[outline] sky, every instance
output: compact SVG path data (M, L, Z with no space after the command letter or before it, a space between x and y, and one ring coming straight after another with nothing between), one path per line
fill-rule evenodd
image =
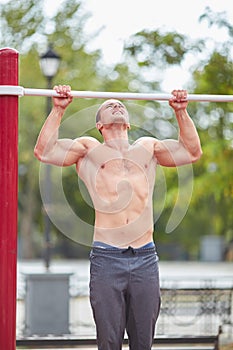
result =
M119 0L115 1L107 0L83 0L83 5L86 10L92 13L91 17L88 21L85 30L91 33L98 29L102 28L100 35L92 44L92 48L101 49L103 53L104 64L109 65L119 62L122 58L122 51L124 43L130 36L143 29L149 29L154 30L159 28L164 31L173 31L185 34L191 38L201 38L210 37L220 41L226 37L225 29L209 28L206 22L199 23L198 19L208 5L213 12L226 12L228 20L232 22L233 16L233 8L231 0L191 0L193 1L177 0L173 1L169 0L155 1L157 0ZM162 90L168 93L175 88L186 88L185 85L190 77L189 68L192 62L186 61L181 68L173 68L168 70L163 77Z
M164 30L174 31L186 34L193 38L202 37L208 34L221 38L221 34L216 32L216 30L208 30L207 24L198 22L199 16L204 13L206 7L209 6L214 12L227 11L230 20L233 18L233 7L230 0L196 0L192 1L178 0L173 1L169 0L155 1L157 0L142 0L138 2L134 0L119 0L115 1L107 0L83 0L83 4L86 9L92 13L92 17L88 23L87 30L91 30L104 27L100 36L96 41L97 47L101 47L104 51L105 57L108 62L119 59L123 41L133 34L143 29L155 29L160 28Z
M206 6L210 7L213 12L221 12L225 11L229 22L233 21L233 8L231 0L193 0L189 1L181 0L163 0L159 1L155 0L119 0L115 1L111 0L82 0L82 5L85 11L90 12L91 16L85 27L85 32L92 34L98 30L102 29L98 37L91 43L90 48L95 49L101 49L103 54L103 64L107 66L120 62L122 59L122 52L124 43L130 36L143 29L155 30L159 29L164 32L168 31L172 31L187 35L190 39L211 37L219 41L226 39L226 32L215 27L209 28L206 22L198 22L200 15L204 13ZM169 92L175 88L186 88L187 81L190 77L190 67L194 62L189 58L183 63L182 67L168 69L162 78L163 82L161 87L164 92ZM64 0L45 0L45 8L51 16L56 10L57 6L61 5ZM8 0L0 0L1 3Z

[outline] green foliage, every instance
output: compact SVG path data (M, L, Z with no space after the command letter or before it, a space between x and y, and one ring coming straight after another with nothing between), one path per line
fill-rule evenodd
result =
M129 42L125 44L125 49L131 57L134 57L137 63L141 67L151 67L155 66L164 68L164 64L174 65L175 64L180 64L184 58L187 52L196 50L200 50L201 46L201 42L196 43L192 43L186 36L175 32L170 32L163 34L159 30L151 31L144 30L137 33L130 38Z
M211 55L210 59L208 61L204 66L200 65L200 68L194 71L193 76L194 80L197 84L195 91L197 93L204 93L204 90L206 93L221 94L233 94L233 83L232 85L233 80L232 76L233 70L233 63L231 58L218 52L219 51L214 50Z
M196 171L195 190L193 196L191 211L192 216L198 215L198 220L204 228L209 219L209 227L204 231L224 236L228 242L233 238L232 234L233 218L232 210L233 194L233 146L232 142L233 136L233 120L232 116L233 108L232 103L205 103L200 105L192 105L191 109L195 116L196 124L199 125L203 151L203 156L196 166ZM229 40L220 44L216 44L208 59L201 64L196 65L198 67L193 73L193 81L194 93L205 94L205 93L222 94L233 94L233 63L229 48L232 44L232 26L227 22L225 13L215 14L207 8L200 20L207 20L210 25L215 25L226 28L229 34ZM198 223L194 221L195 225Z
M88 42L94 37L94 33L90 38L86 36L83 30L86 21L90 15L83 11L80 1L74 0L66 0L53 16L44 13L44 1L23 0L21 1L8 1L5 5L0 5L1 17L0 21L2 29L4 26L4 34L1 38L1 46L12 46L20 52L20 85L27 87L42 88L46 87L46 81L41 72L39 64L39 55L45 52L49 43L53 43L53 48L61 57L61 64L57 75L54 79L53 84L69 84L75 90L94 90L98 91L110 89L114 91L118 88L127 92L129 80L135 78L130 72L127 66L120 65L113 69L112 76L110 71L104 69L100 63L101 54L99 50L90 52L87 48ZM43 212L39 186L40 163L34 157L33 150L38 134L47 114L47 99L42 97L24 97L20 99L19 132L19 233L21 240L21 256L25 258L34 256L38 250L37 245L38 241L37 237L43 233ZM93 116L86 120L88 114L87 109L98 101L93 100L76 99L69 107L64 117L64 121L72 117L74 121L64 137L71 137L75 138L85 133L101 139L100 134L95 130L94 107L90 111ZM72 208L78 207L82 219L88 223L93 222L93 209L87 206L77 185L76 192L72 185L77 177L74 171L63 171L64 188ZM57 234L57 228L52 226L53 235ZM84 111L81 116L78 117L80 111ZM73 127L73 123L77 123L77 127ZM61 133L67 131L62 128Z
M2 36L0 44L2 46L13 47L18 50L22 50L23 51L30 46L29 41L36 41L36 38L39 33L44 30L45 25L43 15L43 1L39 2L35 0L23 1L10 1L5 4L0 4L1 23L2 33L4 27L4 36Z
M54 80L54 84L70 84L73 89L80 90L115 91L154 91L159 89L159 83L156 79L155 70L159 71L170 65L180 65L188 54L194 55L209 44L202 41L193 41L186 36L175 32L162 33L159 29L151 31L143 30L132 36L125 44L124 56L126 61L110 68L103 67L100 49L90 52L86 47L95 34L88 38L83 29L90 14L84 13L80 0L65 0L53 16L44 13L44 1L27 0L17 1L10 1L0 5L1 46L15 47L20 53L20 84L25 87L46 88L46 82L39 68L39 55L45 52L49 43L53 43L54 49L63 58L58 73ZM192 198L185 217L176 229L169 235L164 233L167 224L177 199L178 179L176 169L163 169L167 191L162 212L155 224L155 240L162 244L180 245L180 258L198 258L200 239L204 234L221 234L228 240L232 239L233 215L232 207L233 193L233 147L232 143L233 133L233 105L229 103L190 103L188 109L198 128L203 148L203 156L193 167L194 180ZM33 151L37 136L46 116L46 99L41 97L24 97L20 99L19 136L19 230L22 240L22 257L31 257L38 253L38 239L43 231L43 213L39 187L39 177L40 163L34 158ZM203 62L197 62L189 88L195 93L233 94L233 63L230 53L232 44L233 30L224 13L216 14L207 8L200 20L206 20L209 24L225 28L229 35L229 40L215 45ZM133 140L138 137L147 135L162 138L177 137L177 123L171 110L164 105L151 101L142 101L137 103L137 108L129 104L132 118L132 127L129 138ZM95 129L94 117L96 100L76 99L67 110L64 121L75 118L71 128L61 130L62 137L77 137L83 134L93 135L101 140L101 136ZM77 182L75 169L64 169L62 181L65 193L73 210L79 209L79 214L85 222L92 223L94 219L93 209L89 202L85 202ZM155 207L162 204L163 198L154 196ZM160 186L161 168L158 172L157 186ZM57 229L53 226L53 233L57 235Z
M227 18L226 11L218 13L213 12L209 6L207 6L204 13L199 17L200 22L205 20L207 21L209 26L217 26L217 27L226 29L231 40L233 39L233 27ZM228 54L230 52L230 48L229 45L222 43L223 46L225 50L227 50Z
M167 245L174 244L174 248L179 244L182 252L187 252L190 258L198 258L201 236L208 234L216 234L224 236L228 242L232 237L233 216L232 209L233 195L232 191L233 177L232 161L233 157L233 147L232 143L233 133L232 103L190 103L188 109L198 129L201 139L203 150L203 157L193 167L194 178L192 198L187 213L178 227L169 235L163 234L176 202L178 188L178 175L175 169L163 169L166 180L167 191L164 209L155 224L155 239L158 243ZM233 94L233 64L230 49L232 45L233 32L231 24L228 22L224 13L214 13L208 9L199 20L207 20L210 26L213 25L226 28L229 34L229 41L209 45L214 50L210 50L204 62L197 62L189 90L201 94ZM143 31L135 34L125 46L126 53L137 66L142 70L161 67L165 64L180 64L187 53L195 53L204 48L203 41L192 43L187 37L174 33L167 33L163 35L158 31ZM154 134L164 134L162 129L155 131L153 119L146 122L146 127ZM157 121L159 127L165 127L164 120L161 124ZM155 196L154 203L156 208L157 200ZM165 122L173 122L171 118ZM142 85L143 75L140 75ZM208 46L208 41L204 45ZM184 258L181 253L180 257Z
M79 1L65 1L54 17L48 16L43 11L43 2L31 1L10 1L0 7L1 13L1 27L4 27L4 35L1 39L1 46L12 46L20 51L20 86L40 88L46 87L46 82L41 72L39 64L39 53L44 53L49 42L53 42L54 48L62 57L62 62L58 73L53 83L69 84L74 88L82 90L99 89L102 80L97 68L97 62L100 57L100 51L88 52L85 47L88 39L83 32L83 26L89 14L84 14ZM32 257L36 250L34 243L38 235L43 229L43 212L39 189L39 176L40 164L33 155L33 151L37 136L47 114L46 105L46 98L38 97L25 97L20 99L19 132L19 230L22 245L21 256L26 257ZM79 100L71 105L66 114L75 114L79 110L91 105L93 101ZM75 200L74 191L68 187L71 203ZM64 176L70 181L70 174L65 172ZM52 227L54 234L57 228Z

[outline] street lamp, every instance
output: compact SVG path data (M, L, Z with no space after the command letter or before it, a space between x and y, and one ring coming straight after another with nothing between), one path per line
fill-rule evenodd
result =
M52 81L55 75L57 74L61 58L52 48L51 44L46 53L40 57L40 64L41 70L43 74L47 80L47 88L50 89L52 88ZM45 211L44 218L44 223L45 245L44 256L46 269L49 270L50 265L51 251L51 239L50 235L51 229L51 223L49 217ZM50 166L45 164L45 206L49 206L51 202L51 181ZM48 97L47 100L46 115L49 115L52 105L51 101L51 97Z
M52 46L50 45L46 53L40 57L40 64L43 75L50 81L51 81L56 74L58 70L60 62L61 57L53 50L52 51Z

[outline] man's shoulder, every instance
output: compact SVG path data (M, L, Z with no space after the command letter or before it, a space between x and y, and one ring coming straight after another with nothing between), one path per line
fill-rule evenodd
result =
M143 149L147 151L145 152L150 152L147 154L150 154L152 156L154 153L155 148L159 140L154 137L146 136L142 137L141 137L134 142L132 146L135 149Z
M89 148L91 148L101 145L101 144L96 138L88 136L81 136L83 137L76 138L75 141L81 143L84 147Z
M142 145L146 146L147 145L151 145L157 142L158 140L154 137L146 136L144 136L139 138L133 143L136 145Z

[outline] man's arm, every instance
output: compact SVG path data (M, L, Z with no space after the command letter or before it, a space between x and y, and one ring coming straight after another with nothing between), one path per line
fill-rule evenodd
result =
M175 113L179 127L179 136L178 140L171 140L157 141L155 142L154 151L155 156L157 159L159 164L163 166L173 167L187 164L192 163L198 160L202 156L202 151L199 137L195 126L186 109L188 103L187 98L187 94L186 90L175 90L171 93L173 94L173 99L169 100L169 104L173 109Z
M59 130L60 124L66 108L72 101L71 90L69 86L57 86L53 88L62 96L53 98L53 107L41 130L39 135L34 149L34 153L37 158L42 162L48 163L53 165L66 166L71 165L77 163L78 160L85 155L87 149L82 141L78 140L66 139L59 139Z

